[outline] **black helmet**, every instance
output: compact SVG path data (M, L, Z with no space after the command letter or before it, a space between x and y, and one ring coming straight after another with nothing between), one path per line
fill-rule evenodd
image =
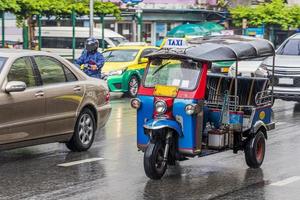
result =
M92 52L97 51L97 50L99 46L99 42L96 38L92 37L91 37L87 39L86 42L85 47L88 52Z

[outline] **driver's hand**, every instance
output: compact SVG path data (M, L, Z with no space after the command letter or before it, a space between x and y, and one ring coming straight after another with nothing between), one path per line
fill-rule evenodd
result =
M91 70L96 71L97 70L97 66L95 65L91 65Z

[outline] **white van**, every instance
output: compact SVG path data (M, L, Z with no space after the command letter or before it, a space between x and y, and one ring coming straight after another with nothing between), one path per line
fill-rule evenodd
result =
M72 27L42 27L42 50L54 53L64 57L71 58L72 56ZM81 53L84 48L86 39L89 37L89 27L76 27L75 30L76 43L75 46L75 58L78 58L81 54ZM109 29L104 29L104 47L106 48L115 47L124 42L127 42L126 38L119 34ZM94 37L98 39L100 48L102 43L102 31L98 28L94 28ZM35 36L38 41L38 30L36 27Z

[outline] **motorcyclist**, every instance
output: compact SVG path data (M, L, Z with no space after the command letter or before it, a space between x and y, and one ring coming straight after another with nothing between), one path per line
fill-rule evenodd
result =
M91 37L87 39L85 44L85 48L82 53L80 57L75 61L76 64L80 66L81 70L82 70L89 76L96 78L101 78L101 68L103 67L105 60L103 56L99 51L98 53L99 42L96 38L92 37Z

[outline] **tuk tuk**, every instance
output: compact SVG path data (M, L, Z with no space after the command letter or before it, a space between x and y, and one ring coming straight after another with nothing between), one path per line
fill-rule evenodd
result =
M241 36L224 36L208 38L197 38L190 42L192 46L177 48L165 48L148 55L149 61L137 97L131 100L131 106L137 110L137 148L144 152L144 169L147 176L152 179L160 179L164 174L168 165L174 165L178 161L182 161L195 156L202 157L232 149L234 153L244 151L247 165L251 168L259 168L264 160L266 146L267 132L275 128L275 124L272 120L273 116L272 106L273 102L273 92L272 79L274 72L274 62L272 72L269 78L247 77L238 77L238 61L262 57L275 56L273 45L267 40ZM236 73L234 77L230 77L223 74L210 74L209 70L214 62L221 61L236 61Z

